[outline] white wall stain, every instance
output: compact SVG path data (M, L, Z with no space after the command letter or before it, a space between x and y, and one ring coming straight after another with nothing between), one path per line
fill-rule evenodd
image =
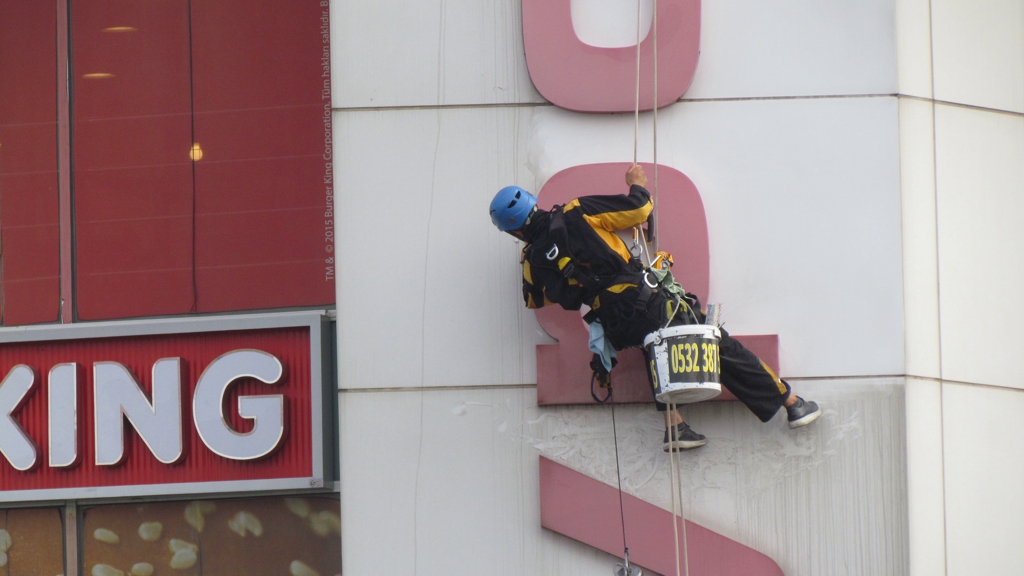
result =
M609 407L537 407L534 388L503 388L342 393L341 410L343 521L349 571L379 563L378 544L386 540L393 551L393 574L411 574L414 545L419 550L415 568L422 574L450 573L452 558L458 558L458 573L563 575L608 574L614 558L540 527L538 457L545 456L615 486L615 462ZM738 402L712 402L683 409L688 422L711 439L706 447L682 454L685 517L772 557L788 576L908 574L903 382L891 379L796 382L798 393L823 404L826 414L812 426L791 432L781 415L763 425ZM663 430L660 417L650 404L616 407L624 489L668 510L670 503L667 456L660 448Z
M836 574L904 574L907 562L902 387L896 378L877 382L799 383L799 392L823 404L823 416L810 427L790 431L782 413L763 425L738 402L707 403L684 408L684 418L710 439L706 447L683 453L679 466L685 517L762 552L779 562L787 575ZM539 408L540 415L511 429L509 440L532 446L539 454L615 487L616 467L610 406ZM667 510L672 508L668 455L661 450L663 422L651 405L620 405L615 407L623 490Z

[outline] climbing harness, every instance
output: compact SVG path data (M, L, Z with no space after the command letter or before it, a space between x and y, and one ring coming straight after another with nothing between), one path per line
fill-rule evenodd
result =
M549 226L549 234L553 243L544 254L544 258L553 266L557 268L562 275L570 284L575 283L588 290L593 290L601 285L601 279L588 267L578 265L571 249L567 232L564 213L560 206L556 206L552 211L551 222Z

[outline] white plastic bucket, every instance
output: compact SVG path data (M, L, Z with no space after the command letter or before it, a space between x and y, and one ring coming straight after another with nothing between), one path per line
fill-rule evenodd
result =
M682 325L669 327L650 334L644 338L644 346L648 354L650 374L657 400L667 404L689 404L713 398L721 394L719 344L721 334L718 328L712 325Z

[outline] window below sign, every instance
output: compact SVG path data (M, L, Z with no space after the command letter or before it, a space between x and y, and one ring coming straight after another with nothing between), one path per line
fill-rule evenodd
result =
M331 496L318 495L102 505L81 510L82 573L97 576L154 576L174 574L180 576L217 576L233 574L288 576L334 576L341 573L339 501Z
M18 509L0 510L0 572L7 576L58 576L66 574L64 555L64 537L65 527L61 510L57 508L24 508Z

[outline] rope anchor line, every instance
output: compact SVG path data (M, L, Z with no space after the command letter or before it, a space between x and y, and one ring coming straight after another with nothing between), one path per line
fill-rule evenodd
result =
M686 518L683 512L683 487L682 470L683 460L675 448L676 424L669 425L669 486L672 502L672 525L676 555L676 576L682 576L685 566L685 574L689 576L689 556L686 539ZM653 179L653 193L654 207L651 220L651 237L654 238L657 227L658 204L657 175L657 0L653 0L653 10L651 14L651 40L653 47L651 62L653 77L653 104L651 112L652 152L654 168ZM618 511L623 528L623 564L615 564L614 576L642 576L640 568L630 565L630 550L626 533L626 514L623 504L623 480L618 453L618 433L615 423L615 403L609 390L608 397L611 401L611 427L615 450L615 473L618 483ZM637 164L639 157L640 129L640 43L642 16L642 0L637 0L636 104L633 113L633 164ZM639 254L645 261L645 265L651 265L650 249L642 227L638 224L633 233L633 247L640 246ZM679 539L680 529L683 537L682 558L680 558ZM679 406L673 403L668 409L675 414ZM653 251L657 251L656 237Z
M689 576L688 554L683 506L682 475L682 458L677 456L674 444L676 430L673 424L669 429L669 468L673 531L675 544L676 576L682 576L685 566L685 574ZM658 79L657 0L653 0L652 31L653 52L652 57L653 86L652 129L653 167L653 187L654 205L651 223L651 234L655 242L654 251L658 251L657 238L661 236L654 233L658 228L659 195L658 189L657 130L658 98ZM624 512L620 463L615 412L615 401L609 388L612 419L620 511L623 539L623 563L614 565L614 576L642 576L641 569L630 564ZM641 75L641 42L642 0L637 0L636 80L635 93L633 165L638 164L639 122ZM650 247L641 225L637 225L634 230L633 244L635 249L639 244L639 254L647 267L651 265ZM681 527L683 534L682 556L679 547L679 531ZM668 408L676 414L677 405L673 404Z

